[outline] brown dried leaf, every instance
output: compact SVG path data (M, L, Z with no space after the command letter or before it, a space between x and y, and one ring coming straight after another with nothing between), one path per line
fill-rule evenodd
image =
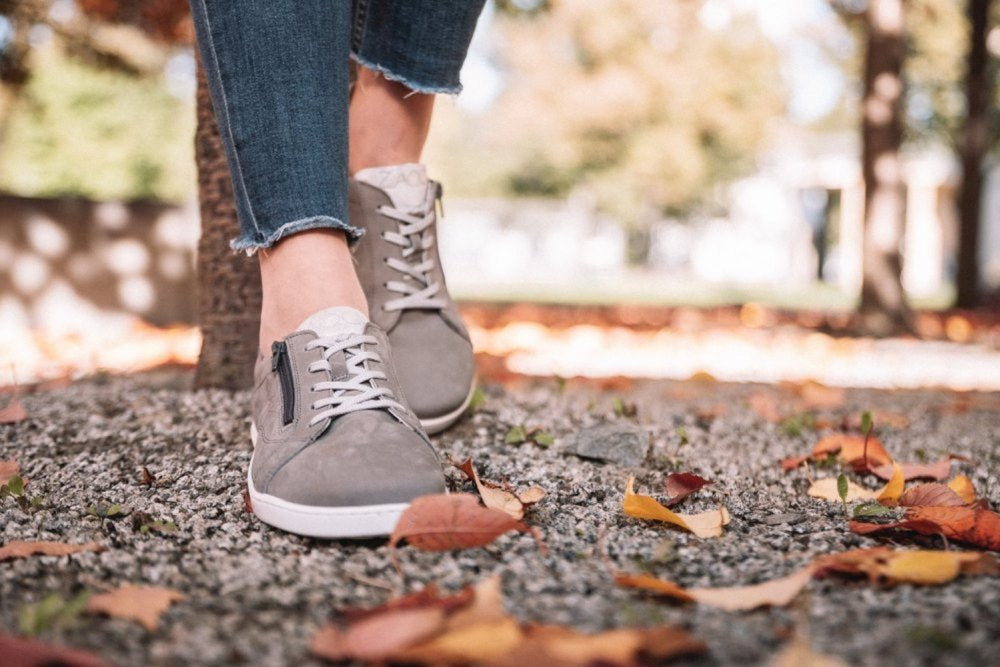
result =
M634 477L628 477L622 508L626 515L636 518L663 521L685 529L701 538L718 537L723 534L723 526L729 523L730 518L725 506L718 509L695 514L686 514L676 513L666 508L652 497L634 493Z
M928 464L905 463L899 464L906 480L927 478L937 480L941 480L947 478L950 473L951 467L951 459L947 457ZM891 478L893 471L892 465L881 465L872 468L871 472L882 479L887 480Z
M490 483L485 483L480 479L471 458L455 466L473 481L486 507L502 511L517 520L522 519L524 514L524 505L517 495Z
M961 506L966 504L960 496L947 485L939 483L927 483L910 488L899 498L899 505L908 507L915 506L935 506L940 507Z
M777 400L772 394L765 392L758 392L751 395L748 399L749 407L761 417L768 422L777 423L783 421L785 416L779 408Z
M546 493L541 487L533 486L523 491L518 493L518 497L522 504L526 506L532 505L543 499Z
M846 434L839 433L825 436L814 447L812 454L813 459L824 459L829 453L838 454L840 460L858 470L870 469L881 466L892 466L893 461L880 441L874 436L868 437L867 448L864 435Z
M845 389L826 386L814 381L808 381L796 387L797 392L803 403L806 409L829 409L841 407L844 403L846 398L846 393Z
M0 409L0 424L13 424L25 420L28 416L27 412L22 403L19 394L16 393L7 405Z
M849 526L852 531L861 534L866 534L899 528L927 535L941 534L947 538L971 544L995 551L1000 550L1000 515L983 507L963 507L911 507L906 513L902 521L883 524L879 524L851 521Z
M313 637L310 647L312 654L332 661L355 660L370 662L381 661L418 642L439 632L444 624L445 612L439 607L422 607L422 608L390 610L354 623L344 631L332 625L324 627Z
M19 475L20 469L18 462L14 460L0 460L0 486L5 484L13 477Z
M115 618L138 621L151 633L156 630L161 615L167 611L172 604L185 598L179 591L168 588L126 585L112 591L94 596L88 600L86 609L88 613L105 614Z
M590 635L581 634L571 629L553 626L538 626L526 628L524 641L513 651L494 663L499 666L522 667L533 665L548 665L564 667L575 665L634 665L649 661L660 662L676 656L703 653L706 649L705 645L683 630L669 626L662 626L650 628L623 628Z
M53 541L11 541L0 548L0 561L16 558L23 558L35 555L60 556L73 554L85 551L100 551L103 547L95 542L80 544L69 544Z
M51 645L37 641L0 634L0 656L4 665L21 666L65 665L75 667L99 667L105 664L98 656L82 650Z
M807 566L785 577L749 586L714 588L683 588L672 582L658 579L648 575L616 575L615 582L622 586L647 590L685 601L695 601L731 611L742 611L770 605L783 606L791 602L811 579L813 570L812 566Z
M694 473L670 473L665 482L665 490L668 496L665 505L670 506L674 505L687 496L699 490L705 486L713 483L712 481L702 478Z
M436 494L416 498L403 513L394 529L388 545L393 549L403 538L414 548L432 551L440 551L480 546L490 543L500 535L512 530L527 532L529 527L501 511L480 506L477 497L470 494Z
M870 582L911 583L922 585L935 585L950 582L960 574L997 574L1000 570L996 557L986 553L933 550L894 550L887 547L875 547L822 556L815 560L817 577L832 574L866 576Z
M767 667L847 667L848 664L833 656L816 652L805 637L797 636L772 658Z

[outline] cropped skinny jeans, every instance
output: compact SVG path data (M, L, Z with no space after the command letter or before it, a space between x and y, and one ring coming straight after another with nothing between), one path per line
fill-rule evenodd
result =
M348 221L347 191L349 78L350 60L421 93L458 93L461 89L459 77L484 0L225 0L190 0L199 48L227 158L241 232L230 246L251 253L297 231L320 228L342 229L353 242L364 233Z

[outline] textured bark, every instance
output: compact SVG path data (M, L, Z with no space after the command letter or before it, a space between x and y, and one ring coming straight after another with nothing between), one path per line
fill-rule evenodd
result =
M902 262L900 253L905 223L905 199L901 172L900 149L902 137L903 85L902 72L905 48L903 17L903 0L870 0L866 14L867 44L864 73L864 94L862 110L863 175L865 186L865 224L863 258L863 277L859 310L859 325L866 334L885 335L912 328L912 315L907 304L902 284Z
M967 12L970 24L970 46L967 61L966 88L967 110L959 148L962 167L962 179L959 199L960 219L956 306L966 308L977 307L979 300L979 274L978 247L982 195L983 163L991 142L991 131L989 119L989 101L994 95L987 48L988 21L991 0L968 0Z
M215 387L237 390L251 386L253 365L257 352L261 292L259 268L256 259L231 250L228 243L239 231L229 174L221 141L204 75L199 64L197 107L196 157L197 161L202 235L198 246L199 306L200 322L203 339L195 380L196 387Z

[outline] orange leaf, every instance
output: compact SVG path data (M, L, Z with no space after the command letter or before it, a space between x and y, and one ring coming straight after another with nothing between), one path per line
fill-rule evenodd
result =
M138 621L150 632L156 631L160 617L174 603L185 598L180 592L168 588L127 585L109 592L93 596L88 600L86 609L88 613L103 613L115 618Z
M16 558L22 558L35 555L63 556L85 551L99 551L103 548L100 544L93 542L82 544L69 544L53 541L12 541L0 548L0 561Z
M673 657L705 652L706 646L683 630L669 626L662 626L650 628L622 628L591 635L581 634L571 629L551 626L537 626L526 629L524 642L504 658L501 664L522 666L533 665L629 665L642 664L647 661L661 662Z
M500 535L512 530L527 532L529 527L501 511L480 506L477 497L470 494L434 494L420 497L414 500L401 516L390 537L389 546L393 549L403 538L414 548L432 551L442 551L480 546L490 543Z
M903 471L904 476L907 481L914 479L927 478L938 480L946 479L950 473L951 467L951 458L944 458L928 464L899 464ZM882 465L871 468L871 472L877 476L885 480L890 479L894 471L892 465Z
M896 505L903 492L905 487L905 481L902 469L898 464L892 463L894 473L888 482L878 494L876 500L883 505Z
M672 506L687 496L699 490L705 486L712 484L712 482L692 473L670 473L667 477L664 488L669 498L665 501L667 506Z
M439 607L423 607L423 608L391 610L365 619L353 624L347 630L341 630L334 626L326 626L314 635L310 647L311 652L315 655L332 661L355 660L370 662L382 661L396 653L440 631L444 624L445 612Z
M813 570L812 566L807 566L785 577L749 586L714 588L683 588L672 582L658 579L649 575L628 575L620 574L615 577L616 583L622 586L647 590L685 601L695 601L730 611L743 611L769 605L784 606L791 602L811 579Z
M18 462L14 460L0 460L0 485L4 485L13 477L19 475L20 470Z
M70 665L74 667L99 667L105 664L99 657L91 653L81 650L56 646L33 640L8 636L0 633L0 654L5 665L39 666L44 665Z
M865 534L898 528L910 530L926 535L941 534L948 538L964 542L992 550L1000 550L1000 515L982 507L913 507L908 510L902 521L884 524L875 524L852 521L848 524L852 531L861 534Z
M939 483L927 483L910 488L899 498L899 504L903 506L960 506L966 504L960 496L947 485Z
M1000 566L992 555L979 552L970 552L923 550L908 551L896 550L885 547L865 548L823 556L816 559L816 577L833 573L851 575L866 575L872 583L883 581L894 583L905 582L924 585L942 584L951 581L961 573L972 574L998 574Z
M655 520L670 523L689 531L701 538L716 537L721 536L723 532L723 526L729 523L729 515L725 507L696 514L682 514L671 511L649 496L634 493L634 477L629 477L627 484L622 507L625 514L634 518Z
M28 415L20 399L20 395L16 394L7 405L0 410L0 424L10 424L19 422L27 419Z
M863 469L866 465L865 439L864 435L844 434L832 434L821 439L814 447L812 454L813 459L823 459L827 454L838 453L840 460L856 469ZM873 468L886 465L892 465L893 461L879 440L873 436L868 438L867 451L867 468Z
M841 388L830 387L813 381L807 381L797 387L797 391L804 404L807 409L815 409L820 408L827 409L840 407L844 404L846 396L845 390Z
M964 475L958 475L946 485L955 492L962 500L966 504L970 504L976 501L976 494L975 489L970 479Z

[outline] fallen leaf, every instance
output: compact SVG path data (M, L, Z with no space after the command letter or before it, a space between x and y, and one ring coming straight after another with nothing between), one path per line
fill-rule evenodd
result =
M34 555L60 556L73 554L85 551L100 551L103 547L95 542L80 544L69 544L53 541L11 541L0 548L0 561L16 558L23 558Z
M310 651L315 655L332 661L353 660L372 662L384 660L406 648L440 631L444 624L445 612L436 606L422 608L393 610L364 619L343 630L331 625L323 628L311 639Z
M0 654L3 660L3 664L11 666L40 667L46 665L63 665L75 667L99 667L105 663L98 656L86 651L71 648L56 646L34 640L27 639L0 634Z
M694 601L730 611L745 611L768 605L783 606L791 602L812 578L813 566L807 566L785 577L749 586L710 588L683 588L672 582L659 579L650 575L618 575L614 578L617 584L626 587L643 589L684 601Z
M179 591L168 588L126 585L115 590L93 596L88 600L86 609L88 613L105 614L115 618L138 621L150 632L156 631L160 617L174 603L185 598Z
M414 664L493 664L501 658L508 655L524 641L524 632L517 620L509 617L503 617L493 621L476 623L451 629L426 641L399 652L393 659L398 662Z
M893 463L894 473L883 489L877 495L876 500L883 505L892 506L897 504L905 488L905 479L902 470L898 464Z
M470 585L453 594L442 596L433 581L421 590L401 596L392 598L384 604L376 607L368 608L360 608L348 607L340 611L340 615L349 622L354 623L390 611L395 611L428 607L440 608L447 613L466 607L472 603L478 591Z
M712 483L711 481L692 473L670 473L667 477L665 484L665 488L668 498L664 503L668 506L672 506L687 496Z
M393 549L403 538L414 548L432 551L440 551L480 546L490 543L500 535L512 530L527 532L529 527L501 511L480 506L476 496L469 494L434 494L420 497L411 502L398 521L390 537L389 546Z
M484 484L479 477L471 458L455 466L473 481L486 507L502 511L517 520L522 519L524 514L524 505L517 495L511 492L492 484Z
M891 466L893 461L880 441L874 436L869 437L866 451L865 436L852 434L831 434L823 438L815 445L811 455L815 459L823 459L829 454L838 454L840 460L858 470L870 469L880 466Z
M944 458L928 464L914 463L900 463L906 481L925 478L937 480L942 480L949 476L951 468L951 458ZM892 465L882 465L871 468L872 473L885 480L890 479L894 470Z
M777 400L772 394L764 392L758 392L751 395L748 399L748 404L750 408L765 420L774 423L781 422L785 417L783 413L779 410Z
M1000 564L992 555L980 552L967 552L932 550L896 550L885 547L874 547L818 557L814 562L816 567L815 576L824 576L830 574L866 576L871 583L912 583L922 585L935 585L950 582L960 574L986 574L995 575L1000 573Z
M810 496L838 503L842 502L837 486L837 478L833 477L829 477L816 480L811 484L807 492ZM849 480L848 481L848 490L846 496L843 501L850 502L861 500L875 500L880 492L867 489Z
M846 398L846 393L844 389L826 386L814 381L807 381L797 386L796 390L799 396L802 400L806 409L828 409L841 407L844 403Z
M633 665L651 661L660 662L676 656L703 653L706 649L705 645L683 630L669 626L646 628L622 628L591 635L582 634L571 629L551 626L537 626L527 628L524 641L514 650L494 664L503 667L523 667L527 665L579 666L596 665Z
M801 456L789 457L781 460L781 468L786 472L796 468L813 456L810 455L805 455Z
M975 502L976 498L976 494L975 489L970 479L964 475L958 475L946 485L951 489L962 499L963 503L968 504Z
M781 650L773 656L769 663L769 667L847 667L846 663L833 656L816 652L811 646L808 640L800 635L799 634Z
M1000 515L983 507L913 507L908 509L902 521L883 524L879 524L851 521L849 526L852 531L861 534L866 534L899 528L927 535L941 534L948 538L996 551L1000 549Z
M959 506L967 504L956 492L947 485L939 483L928 483L918 485L907 490L899 499L899 505L906 506L936 506L940 507L951 506Z
M13 477L19 475L20 469L18 462L14 460L0 460L0 486L5 484Z
M625 514L634 518L647 519L667 522L687 530L699 537L704 538L721 536L723 532L723 526L729 523L729 515L725 507L696 514L682 514L671 511L650 496L635 494L634 489L634 477L629 477L626 488L622 507Z
M518 493L518 497L522 504L526 506L535 504L536 503L543 499L546 493L541 487L533 486L526 490Z
M7 405L0 409L0 424L13 424L27 419L28 415L21 401L19 394L15 393L13 397Z

